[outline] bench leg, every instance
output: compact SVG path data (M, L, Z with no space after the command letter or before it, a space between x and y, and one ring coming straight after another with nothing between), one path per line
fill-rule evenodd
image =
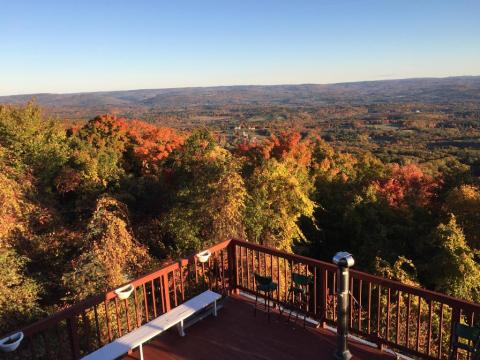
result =
M215 301L214 304L214 309L213 314L216 318L217 314L217 301Z
M178 331L180 336L185 336L184 327L184 322L183 320L177 325Z
M140 360L144 360L143 353L143 346L144 345L140 344L139 349L140 356Z

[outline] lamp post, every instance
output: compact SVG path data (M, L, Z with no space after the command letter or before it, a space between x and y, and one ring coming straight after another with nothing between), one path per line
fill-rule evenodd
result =
M349 292L348 288L349 284L349 268L354 265L354 260L352 255L347 252L338 252L333 258L333 262L338 266L337 273L337 348L334 354L334 358L340 360L349 360L352 356L348 348L348 317L350 309L349 308Z

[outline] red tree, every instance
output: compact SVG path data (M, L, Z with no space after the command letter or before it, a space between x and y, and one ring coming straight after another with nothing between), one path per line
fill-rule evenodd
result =
M417 165L413 164L407 165L402 167L395 163L391 169L390 177L382 181L375 182L375 186L380 194L385 197L390 206L398 208L403 208L410 204L420 206L424 206L428 204L434 195L435 191L439 185L431 176L424 173Z

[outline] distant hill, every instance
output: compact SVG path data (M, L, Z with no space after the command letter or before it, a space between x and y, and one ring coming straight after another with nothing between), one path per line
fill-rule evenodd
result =
M0 103L23 103L35 97L40 105L48 107L89 107L98 108L121 107L137 108L214 106L235 105L272 105L295 106L313 106L339 104L401 103L408 102L437 103L464 102L480 101L480 76L466 76L464 77L432 78L424 78L327 84L278 85L264 86L228 86L154 89L64 94L35 94L8 96L0 96Z

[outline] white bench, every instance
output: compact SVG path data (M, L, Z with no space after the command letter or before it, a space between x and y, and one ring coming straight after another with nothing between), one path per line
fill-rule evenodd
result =
M208 290L189 300L170 311L151 321L136 329L122 337L115 340L83 358L85 360L98 360L115 359L125 354L132 349L139 347L140 357L143 360L143 349L142 344L150 340L164 331L176 325L178 326L180 335L185 337L184 326L184 320L199 311L205 308L213 303L213 315L217 317L217 301L221 299L221 295L209 290Z

